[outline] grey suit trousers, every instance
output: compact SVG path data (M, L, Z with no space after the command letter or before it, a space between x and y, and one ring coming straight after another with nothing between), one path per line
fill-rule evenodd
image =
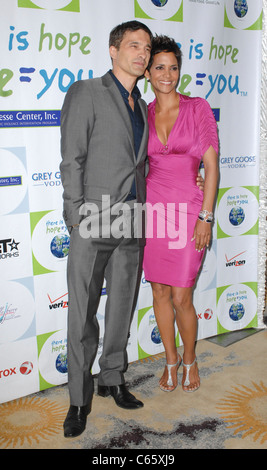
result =
M126 350L131 321L137 299L142 271L143 248L137 238L114 237L106 238L84 238L80 236L79 228L73 228L70 237L70 247L67 270L69 294L68 319L68 381L70 396L70 404L77 406L81 406L91 403L94 387L91 370L97 351L99 340L99 326L96 316L103 284L105 277L107 296L105 314L105 328L102 354L99 361L100 369L98 380L99 385L118 385L124 383L124 373L127 367L127 354Z

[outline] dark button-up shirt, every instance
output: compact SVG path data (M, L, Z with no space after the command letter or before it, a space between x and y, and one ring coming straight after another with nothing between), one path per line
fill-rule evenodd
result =
M110 69L109 73L112 74L111 75L117 86L126 105L132 125L134 140L135 155L137 159L137 157L143 135L144 127L144 123L143 118L139 104L137 100L141 97L141 93L136 85L133 90L131 95L134 101L134 112L128 102L129 97L129 93L123 86ZM126 200L136 199L136 189L135 178L134 178L130 192Z

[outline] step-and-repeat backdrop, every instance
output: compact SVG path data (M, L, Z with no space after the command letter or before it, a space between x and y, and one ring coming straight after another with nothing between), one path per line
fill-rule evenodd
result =
M62 216L62 187L60 171L60 112L66 92L74 81L102 76L111 66L108 48L109 31L119 23L133 19L145 22L154 33L171 35L180 45L184 54L179 91L185 95L206 97L211 106L218 124L220 143L220 180L212 245L208 252L193 296L199 324L198 339L259 325L257 264L259 188L259 143L262 0L1 0L0 30L1 52L0 79L0 294L0 402L6 401L67 382L67 345L66 322L68 310L68 292L66 280L66 268L69 246L69 237ZM128 345L129 362L162 352L163 348L153 311L150 285L143 276ZM93 370L97 374L104 331L104 312L106 297L104 284L97 317L100 325L99 347ZM147 104L155 98L149 84L143 79L138 85ZM177 331L177 346L182 344Z

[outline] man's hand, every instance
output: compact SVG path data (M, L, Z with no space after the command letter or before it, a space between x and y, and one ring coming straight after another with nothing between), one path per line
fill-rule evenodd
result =
M196 181L197 185L201 191L204 191L204 180L201 175L199 171L197 177Z

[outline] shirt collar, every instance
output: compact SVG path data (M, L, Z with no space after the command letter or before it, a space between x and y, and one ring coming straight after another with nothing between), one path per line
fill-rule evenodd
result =
M111 70L109 70L109 72L112 77L114 81L118 87L123 97L127 99L127 101L129 97L129 93L124 87ZM141 94L137 86L135 85L132 91L132 95L131 93L135 103L141 96Z

